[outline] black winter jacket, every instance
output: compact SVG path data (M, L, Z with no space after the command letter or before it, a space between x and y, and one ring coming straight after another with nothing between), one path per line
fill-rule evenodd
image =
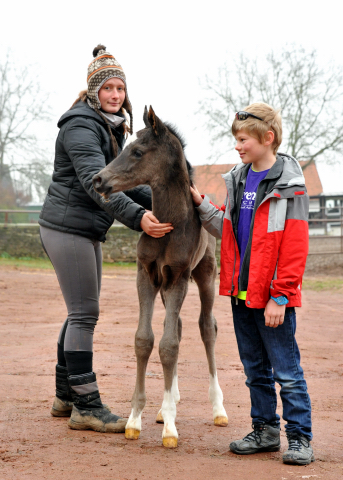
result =
M60 130L56 141L54 170L51 183L40 215L39 224L46 227L64 232L76 234L105 242L105 234L115 219L132 229L141 231L140 223L146 208L151 210L151 192L149 187L141 186L124 193L111 194L109 202L104 203L102 197L94 189L92 183L92 177L113 160L111 141L105 122L97 113L84 102L79 101L76 105L65 113L57 123ZM118 143L118 153L123 148L124 136L121 127L111 129Z

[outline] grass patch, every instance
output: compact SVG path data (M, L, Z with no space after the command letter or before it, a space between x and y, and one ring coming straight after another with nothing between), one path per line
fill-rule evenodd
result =
M42 269L46 270L47 269L53 269L51 262L47 259L41 258L21 257L17 258L11 256L7 254L2 254L0 257L0 265L21 268Z
M115 262L111 263L107 262L103 262L103 272L105 273L109 273L114 271L118 269L123 270L132 271L136 271L137 267L137 264L133 262Z
M22 257L16 258L9 255L9 254L5 252L0 255L0 265L14 267L18 268L41 269L45 270L48 269L52 270L53 267L49 259L44 258L40 258ZM119 268L122 270L124 269L129 271L137 269L136 263L122 262L117 262L111 263L103 262L103 272L109 273L114 271Z
M302 288L306 290L323 291L335 291L339 290L343 288L343 278L337 278L329 277L327 278L311 278L303 280Z

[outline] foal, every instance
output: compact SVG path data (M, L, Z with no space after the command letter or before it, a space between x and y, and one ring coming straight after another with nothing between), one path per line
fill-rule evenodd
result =
M215 239L202 228L192 201L190 190L192 168L185 158L182 141L172 127L162 122L150 106L149 113L145 107L144 120L146 128L137 133L137 139L128 145L119 156L93 178L93 183L96 190L106 198L112 193L129 189L142 184L150 185L152 193L153 214L162 222L172 222L174 229L169 234L157 239L143 233L137 245L138 266L137 285L140 307L139 323L135 338L135 349L137 361L137 373L135 390L131 402L132 410L126 426L125 436L129 439L138 439L141 429L141 415L146 402L145 385L145 377L148 360L154 344L154 336L151 325L155 298L159 291L166 310L163 335L159 345L159 352L164 374L164 396L162 407L157 416L157 421L164 424L162 439L164 447L173 448L177 446L178 436L175 424L176 412L176 405L180 399L177 375L177 363L182 326L179 313L188 289L188 282L191 276L198 285L201 303L199 326L209 365L210 379L209 395L213 410L214 425L227 426L228 420L223 404L223 396L217 378L214 349L217 332L217 326L212 311L214 301L216 276Z

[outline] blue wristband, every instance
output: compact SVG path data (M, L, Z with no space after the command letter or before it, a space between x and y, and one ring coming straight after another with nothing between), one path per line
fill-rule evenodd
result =
M288 304L289 301L288 300L286 296L282 296L276 297L271 296L271 300L272 299L279 305L284 305Z

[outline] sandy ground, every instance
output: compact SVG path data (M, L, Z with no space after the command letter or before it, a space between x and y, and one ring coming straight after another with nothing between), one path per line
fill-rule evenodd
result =
M271 479L275 480L308 479L337 480L343 478L343 367L342 346L343 324L343 294L304 291L304 307L299 309L297 338L302 352L302 362L312 400L315 462L305 467L282 465L282 452L237 456L228 451L230 441L241 438L250 431L249 396L235 341L229 299L217 296L215 310L219 328L216 351L219 380L224 394L224 402L229 418L228 428L215 427L212 423L211 408L208 399L208 373L207 364L197 325L199 302L196 286L192 283L182 311L183 333L179 361L179 384L181 396L177 417L180 444L176 450L163 449L161 442L162 426L154 422L163 396L163 377L158 355L158 343L162 333L163 308L158 298L154 315L155 346L147 370L147 403L143 416L143 430L138 441L127 441L123 434L109 434L69 430L66 419L51 417L49 412L54 394L54 372L57 335L66 313L55 275L52 271L0 267L0 356L1 360L0 437L0 480L46 479L53 480L115 479L124 480L156 479L239 480ZM135 359L133 343L138 314L138 306L134 271L117 269L104 275L101 302L101 317L95 335L95 367L103 401L110 405L113 412L128 417L135 380ZM282 450L286 450L287 440L282 430Z

